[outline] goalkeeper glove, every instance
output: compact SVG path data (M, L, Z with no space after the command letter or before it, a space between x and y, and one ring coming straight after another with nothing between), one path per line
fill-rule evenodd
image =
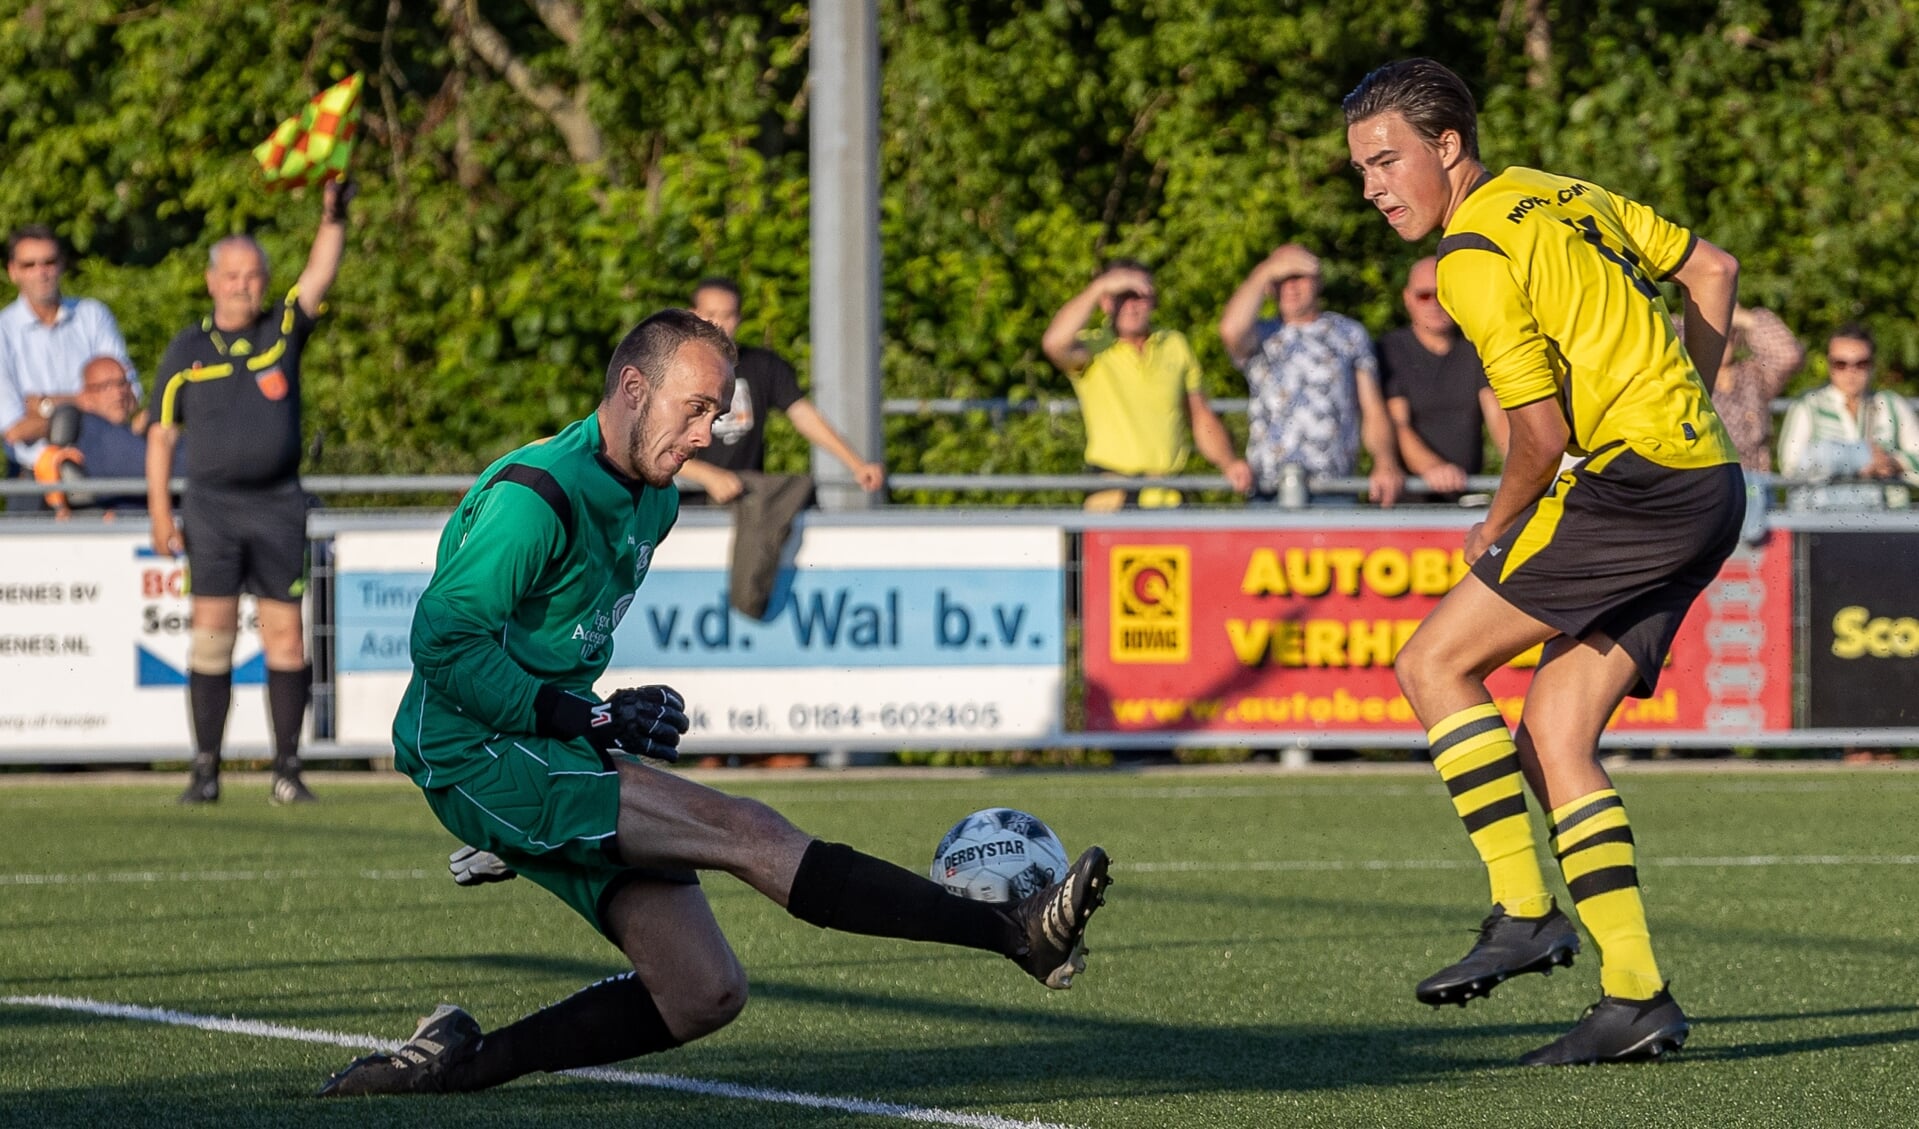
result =
M597 703L581 695L548 685L540 687L535 699L536 726L539 734L566 738L583 737L603 752L650 757L671 762L678 759L678 741L690 726L681 695L669 687L656 685L617 690L607 701Z
M509 880L517 877L517 873L495 854L464 845L449 856L449 870L457 885L468 887Z

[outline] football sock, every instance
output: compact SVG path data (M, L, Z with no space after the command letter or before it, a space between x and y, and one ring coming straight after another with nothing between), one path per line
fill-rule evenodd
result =
M1454 806L1488 872L1492 900L1513 917L1543 918L1552 908L1537 855L1534 830L1528 817L1523 778L1515 743L1495 704L1488 702L1447 716L1428 732L1434 765L1451 795Z
M788 894L788 913L815 926L860 934L947 943L1010 955L1025 948L1024 934L999 905L971 900L951 893L926 878L842 844L815 839L804 854Z
M232 677L230 671L214 674L190 671L188 695L196 750L201 754L218 758L222 748L224 732L231 699Z
M274 765L277 770L297 771L300 766L298 755L300 732L310 697L311 665L294 670L268 669L266 691L274 744Z
M668 1028L647 988L633 972L599 981L558 1002L484 1036L473 1056L448 1068L447 1088L455 1092L488 1088L537 1071L557 1071L608 1064L681 1046Z
M1650 999L1663 989L1664 982L1652 952L1648 928L1636 874L1634 841L1623 804L1613 788L1599 790L1552 810L1554 849L1579 918L1600 949L1602 991L1607 995L1627 999Z

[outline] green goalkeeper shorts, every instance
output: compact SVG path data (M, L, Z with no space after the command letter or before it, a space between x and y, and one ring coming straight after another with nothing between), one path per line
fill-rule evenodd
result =
M697 876L689 870L626 866L619 859L616 842L621 780L616 767L585 741L525 736L498 737L483 750L490 762L486 770L450 787L425 789L427 802L444 827L464 843L493 852L522 875L554 894L618 946L620 940L609 930L606 911L612 897L629 882L647 880L697 885Z

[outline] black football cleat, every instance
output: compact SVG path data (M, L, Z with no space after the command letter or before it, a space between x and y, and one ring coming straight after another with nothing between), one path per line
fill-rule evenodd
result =
M1482 921L1476 943L1465 957L1421 982L1415 989L1418 1001L1437 1007L1453 1003L1463 1007L1474 998L1489 996L1493 989L1509 977L1530 973L1550 974L1555 966L1570 967L1581 943L1572 922L1555 907L1542 918L1519 918L1508 915L1500 904L1494 904L1493 912Z
M377 1053L359 1058L329 1078L316 1095L320 1097L345 1097L387 1094L447 1093L447 1070L473 1055L484 1037L477 1022L459 1007L445 1003L422 1020L411 1038L391 1054Z
M220 761L218 755L197 754L192 762L188 784L178 798L178 803L186 805L216 803L220 795L219 769Z
M1106 889L1110 885L1108 856L1100 847L1091 847L1081 854L1061 881L1034 893L1010 907L1010 913L1027 938L1025 949L1012 958L1031 975L1052 989L1070 989L1073 976L1085 969L1083 936L1088 921L1104 901Z
M1581 1065L1609 1062L1657 1059L1684 1046L1690 1030L1690 1021L1666 988L1648 1001L1605 996L1587 1009L1579 1023L1564 1036L1521 1057L1521 1066L1559 1065Z

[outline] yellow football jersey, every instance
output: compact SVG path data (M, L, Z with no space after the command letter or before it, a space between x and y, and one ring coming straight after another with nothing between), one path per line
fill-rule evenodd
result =
M1087 440L1085 460L1090 465L1127 475L1167 475L1183 473L1189 454L1186 396L1201 389L1201 369L1185 336L1175 330L1155 330L1140 349L1116 339L1108 329L1081 334L1080 340L1092 357L1084 370L1070 375L1081 405Z
M1490 386L1503 407L1514 408L1553 396L1568 419L1573 454L1583 454L1619 441L1658 465L1681 470L1737 462L1737 453L1675 328L1657 281L1683 265L1697 238L1644 206L1591 183L1517 166L1486 180L1465 199L1448 224L1439 244L1439 298L1480 354Z

